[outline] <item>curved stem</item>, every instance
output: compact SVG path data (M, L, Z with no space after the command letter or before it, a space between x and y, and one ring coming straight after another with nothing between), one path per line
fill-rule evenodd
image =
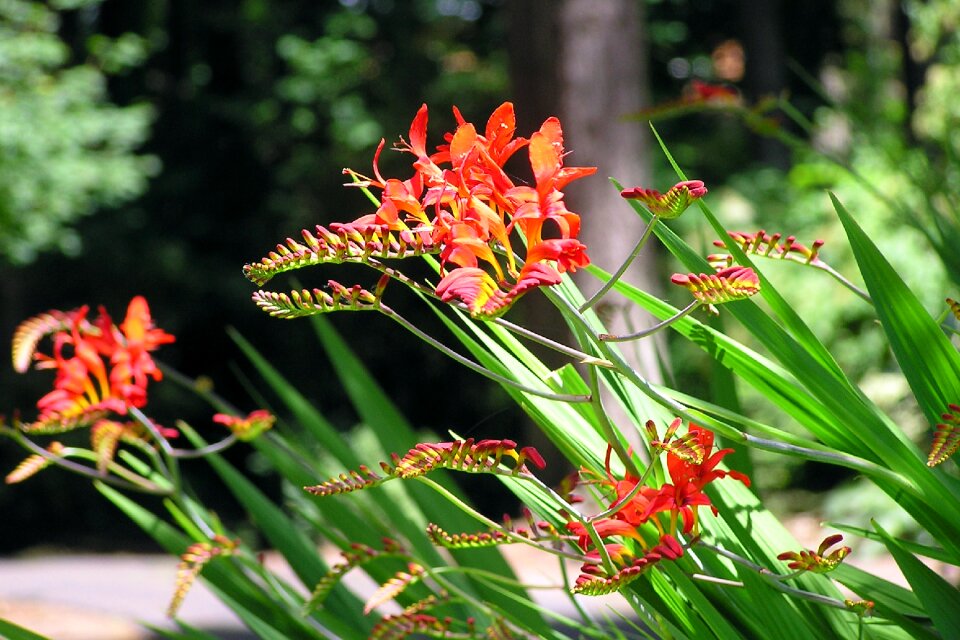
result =
M509 378L496 373L459 354L421 330L391 309L384 305L380 305L379 310L387 316L397 322L406 329L457 362L482 375L501 384L513 387L529 394L548 399L563 402L577 403L582 402L590 402L590 396L571 394L558 394L529 387Z
M583 364L599 366L607 368L613 368L613 364L607 360L590 355L574 348L562 344L501 318L495 318L493 322L520 336L547 347L553 350L576 359Z
M609 446L614 450L628 472L638 478L640 473L628 452L624 447L615 428L603 406L602 398L599 387L599 379L596 369L590 368L588 372L588 380L591 391L591 403L597 421Z
M647 479L652 471L656 457L650 461L650 462L632 489L622 498L616 501L607 509L589 518L592 522L604 518L606 518L616 513L632 500L640 491L645 484ZM658 449L658 457L660 451Z
M869 294L855 285L849 280L831 267L823 263L818 264L810 263L806 263L813 267L824 271L827 273L843 286L849 290L869 304L873 305L873 301Z
M586 563L595 562L581 554L576 554L542 546L535 541L507 529L469 506L445 488L431 479L424 476L417 476L415 479L426 484L457 507L473 518L492 529L500 531L512 541L534 547L544 552Z
M19 431L11 429L3 431L15 440L20 445L34 454L42 457L50 463L64 469L95 480L101 481L121 489L157 495L169 495L171 491L112 462L108 464L107 470L115 475L110 475L66 459L66 455L72 455L96 461L95 455L91 452L81 449L69 448L65 454L57 455L50 452L35 443Z
M233 434L231 434L220 441L201 448L192 450L175 448L171 450L173 457L181 459L193 459L216 453L225 450L236 443L239 439Z
M699 545L734 562L752 570L764 578L770 586L780 591L812 602L845 610L850 610L845 602L838 599L807 591L786 585L783 580L797 574L786 576L781 576L742 557L731 551L700 541ZM709 581L714 583L740 587L744 586L743 582L730 581L694 573L691 578Z
M605 334L598 334L598 340L605 342L622 342L644 338L654 334L664 328L686 316L704 304L698 300L694 300L677 314L658 323L652 326L630 334L619 335Z
M659 215L654 215L651 219L644 231L641 237L628 257L602 287L577 309L580 313L584 313L597 303L615 284L623 275L639 254L645 245L659 219Z
M173 493L179 495L181 492L182 486L179 468L179 464L175 455L174 450L167 438L161 433L152 420L139 409L131 406L127 410L133 417L149 431L159 446L169 477L168 478L173 486Z

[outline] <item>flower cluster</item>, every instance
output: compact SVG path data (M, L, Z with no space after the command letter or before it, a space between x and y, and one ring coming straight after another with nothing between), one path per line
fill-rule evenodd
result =
M22 425L25 431L45 433L60 432L97 423L111 414L125 415L130 407L140 408L146 404L148 382L162 379L162 374L149 354L160 346L175 341L173 336L154 326L148 305L144 297L136 296L129 303L125 319L118 327L102 307L94 320L88 320L89 307L85 306L69 312L52 311L26 321L19 326L14 335L13 352L14 367L21 372L26 371L32 359L37 369L52 369L56 371L54 388L37 402L39 416L33 423ZM36 351L37 345L47 335L51 336L53 345L50 356Z
M704 490L712 481L729 476L749 486L749 478L740 472L717 469L722 459L734 450L725 448L712 453L715 435L710 431L690 423L687 435L675 441L678 445L673 447L670 438L682 422L678 418L670 426L663 442L657 440L655 449L665 450L669 481L658 488L647 485L628 472L620 480L610 471L610 450L607 455L607 477L600 483L613 489L614 496L608 510L612 512L609 516L592 520L591 524L599 538L604 541L606 552L617 570L615 575L601 576L607 581L620 579L620 572L636 573L638 567L644 568L661 559L675 559L683 553L676 539L679 534L699 536L698 509L703 506L716 510ZM579 522L570 522L567 529L578 537L578 545L589 555L600 556L586 527ZM651 550L640 528L648 522L656 526L660 543ZM585 564L581 581L593 584L598 575L596 566ZM611 537L619 538L622 542L606 542ZM638 546L642 553L635 553Z
M357 226L372 224L391 230L427 230L439 250L444 277L436 288L443 301L458 300L467 304L473 314L488 316L501 314L515 299L530 288L559 283L559 274L589 264L585 246L577 240L581 218L566 208L562 190L570 181L594 173L596 168L564 167L563 135L559 120L552 116L528 139L515 136L516 124L513 106L509 101L496 109L489 119L482 135L454 109L458 125L432 155L427 152L427 106L421 106L409 130L409 141L401 142L397 148L414 156L415 175L406 181L381 177L377 164L382 142L374 162L375 179L361 177L359 184L383 190L378 210L353 222ZM505 163L522 148L527 148L536 186L516 185L504 170ZM510 241L513 230L522 234L527 251L522 267L518 266L517 243Z
M482 133L454 108L457 127L432 154L427 147L428 106L422 105L411 125L408 140L401 140L394 148L414 156L412 178L385 178L378 167L383 141L375 152L372 178L347 169L353 181L349 185L380 192L378 209L351 222L303 232L303 241L289 239L260 261L243 267L248 278L261 285L279 272L320 263L356 262L386 271L379 260L431 254L440 256L441 279L434 292L445 302L462 302L475 317L501 316L523 293L540 286L558 284L561 274L589 264L585 246L578 240L580 216L566 208L563 190L571 181L595 173L596 167L564 167L563 132L558 118L550 117L529 138L517 137L514 107L507 101L492 113ZM276 294L257 292L256 301L271 300L265 311L286 317L333 310L332 305L296 304ZM504 168L507 161L525 148L534 178L533 184L516 184Z
M142 441L150 437L142 423L135 421L116 421L114 417L126 415L131 408L141 408L146 404L148 383L162 379L162 374L150 354L160 346L175 341L173 336L154 326L146 299L137 296L129 303L125 320L117 326L102 307L96 318L88 321L89 307L85 306L68 312L50 311L23 322L16 330L13 341L13 365L18 372L26 372L34 361L36 369L55 369L54 389L42 396L37 403L39 414L36 420L18 425L25 433L51 434L90 426L91 448L95 455L98 471L105 474L121 441ZM59 443L52 443L45 454L36 453L25 460L5 478L7 483L21 482L49 465L53 459L67 455L67 450ZM49 355L39 352L37 346L47 336L51 337L52 349ZM175 436L178 431L157 426L160 434L166 437Z

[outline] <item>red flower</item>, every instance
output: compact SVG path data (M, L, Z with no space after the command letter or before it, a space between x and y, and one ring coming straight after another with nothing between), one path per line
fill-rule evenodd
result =
M408 141L401 141L396 148L414 156L414 176L408 180L386 179L379 172L378 161L383 144L377 150L373 165L375 178L366 178L350 171L358 185L382 189L380 204L376 212L361 217L347 226L374 225L393 232L413 229L429 232L433 247L438 247L443 278L436 289L442 300L464 302L472 314L489 318L504 313L526 290L559 283L559 274L590 264L585 245L576 240L580 227L580 216L566 209L562 188L571 181L595 172L595 168L563 167L564 152L561 125L556 118L548 118L529 140L516 136L516 120L512 103L504 103L492 113L482 134L454 108L457 128L444 136L445 142L430 155L427 145L428 109L423 104L410 127ZM502 166L522 148L527 148L536 186L516 186ZM524 267L518 269L512 235L515 230L524 237ZM552 223L560 237L544 240L544 224Z
M682 518L684 534L697 529L697 507L702 506L710 506L715 515L717 511L703 491L706 486L715 479L728 476L739 480L749 487L750 481L746 475L736 471L725 471L716 468L725 456L734 450L729 448L717 451L699 463L682 458L671 452L667 452L667 465L672 484L665 485L660 491L672 496L672 503L669 508L674 521L678 515ZM709 455L714 443L714 433L691 423L688 432L694 434L703 450Z
M144 298L137 296L130 302L124 322L118 327L114 325L105 310L101 309L98 317L92 324L85 319L90 308L85 306L70 312L52 312L44 316L59 318L59 325L40 324L34 319L24 322L18 330L15 344L34 349L44 334L52 333L53 349L51 357L35 352L31 355L37 362L37 368L51 368L57 370L53 389L36 403L40 413L37 421L23 428L38 431L61 431L91 424L111 413L126 414L128 407L142 407L146 402L146 391L149 379L158 380L163 376L149 354L161 345L174 341L174 337L153 326L148 306ZM42 334L25 337L22 331L39 326ZM27 354L18 354L23 360Z

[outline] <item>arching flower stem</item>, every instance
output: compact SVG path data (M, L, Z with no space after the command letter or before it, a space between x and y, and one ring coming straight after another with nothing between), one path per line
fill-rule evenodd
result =
M616 501L607 509L591 517L590 521L600 520L613 515L635 498L636 496L645 485L647 479L651 473L657 458L653 458L648 464L632 489L620 499ZM656 457L663 451L658 449L656 452Z
M51 463L64 469L95 480L101 481L121 489L156 495L168 495L172 494L172 488L165 487L136 474L112 461L108 463L107 470L111 475L105 474L93 468L72 461L66 458L73 457L88 460L95 463L97 459L96 455L90 450L70 447L66 448L58 455L52 453L35 443L19 431L5 427L0 427L0 433L10 437L23 447L32 453L43 457Z
M148 430L158 444L167 476L173 486L173 491L175 495L180 495L182 491L182 481L179 468L179 464L174 452L174 449L167 438L166 439L151 419L143 413L140 409L131 406L128 410L129 414L138 422Z
M783 582L803 572L796 572L786 575L777 574L726 549L706 543L701 540L696 543L702 547L734 562L750 569L764 578L769 585L778 590L796 597L823 605L845 610L849 610L848 605L842 600L792 587ZM746 586L741 582L720 579L702 574L691 574L692 578L699 580L727 586L742 587Z
M571 394L558 394L529 387L492 371L454 351L417 327L385 305L380 304L379 308L380 312L395 321L406 329L455 361L480 374L498 383L513 387L535 396L557 401L575 403L591 401L591 397L587 395Z
M636 258L637 258L645 245L661 216L655 214L651 219L631 253L604 285L579 307L578 311L582 314L592 307L610 290L623 275Z
M523 327L515 324L502 318L495 318L493 322L520 336L542 345L560 353L576 359L578 363L608 368L614 368L614 365L608 360L591 355L584 352L552 340Z
M595 562L581 554L577 554L543 546L536 541L517 534L479 512L465 503L447 489L428 477L424 476L419 476L414 479L424 483L464 512L489 528L500 531L508 538L515 542L527 545L552 554L579 562ZM517 477L528 477L521 475Z
M652 326L630 334L619 335L615 335L603 333L598 335L599 340L605 342L621 342L634 340L648 337L654 334L673 323L688 315L705 303L695 299L677 314L658 323Z
M582 364L612 368L613 364L606 360L592 356L574 348L555 341L521 326L515 324L501 317L491 319L490 321L520 336L575 359ZM368 260L370 266L384 274L406 285L415 291L430 298L440 301L440 296L436 294L435 289L415 281L396 269L387 266L372 258ZM467 304L461 303L448 303L464 311L470 313ZM518 265L523 266L522 260L518 259Z

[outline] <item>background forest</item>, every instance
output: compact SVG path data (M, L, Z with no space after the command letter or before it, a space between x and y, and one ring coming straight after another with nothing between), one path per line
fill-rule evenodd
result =
M660 0L328 0L317 2L143 0L139 2L57 0L47 3L3 0L0 9L0 335L9 337L20 320L47 309L99 303L118 312L136 293L148 296L156 321L178 339L164 354L170 365L191 376L209 376L218 391L244 409L254 408L236 348L224 329L232 325L282 368L329 418L345 428L354 422L305 323L279 323L254 309L240 266L262 254L265 239L282 238L314 225L353 218L367 206L359 192L343 189L343 166L364 171L380 138L393 142L422 102L431 104L432 132L448 129L453 105L472 118L512 99L526 131L554 113L562 118L576 165L598 165L600 175L663 189L673 183L672 174L646 137L650 118L689 174L707 182L717 210L749 231L764 229L831 241L841 234L823 190L835 189L929 308L936 308L960 268L947 248L955 238L956 138L957 30L960 9L947 2ZM386 333L380 318L345 316L331 319L413 424L441 433L450 426L473 438L522 429L525 419L497 390L403 332ZM148 543L87 485L49 472L14 490L0 490L0 553L41 545L131 549ZM799 310L881 405L896 408L907 390L889 382L890 359L854 296L842 290L835 299L798 300ZM816 494L845 480L807 465L769 467L757 476L761 491L779 491L786 510L818 505ZM21 377L0 367L0 410L30 406L48 382L40 376ZM678 344L663 375L695 383L709 376L704 359ZM578 212L600 216L617 191L598 180L600 195L571 188ZM165 406L162 386L151 400L154 414L209 425L205 407ZM595 262L608 269L626 253L613 240L589 239ZM698 81L725 88L728 101L697 101ZM782 288L803 291L805 273L784 272ZM21 452L0 448L0 466L13 468ZM650 263L635 277L671 272L671 265ZM536 315L536 301L525 300L514 313ZM847 256L838 252L830 262L842 269ZM256 456L241 461L256 475ZM791 229L776 226L789 216Z

